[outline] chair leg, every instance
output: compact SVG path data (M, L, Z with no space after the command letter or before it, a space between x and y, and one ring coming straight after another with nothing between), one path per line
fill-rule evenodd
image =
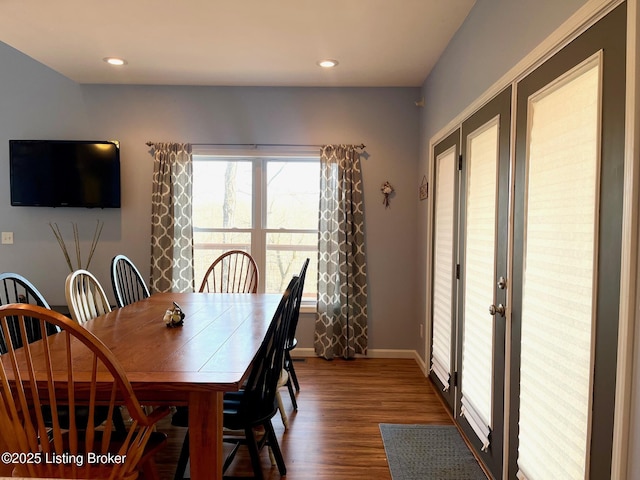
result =
M267 435L267 443L273 456L275 459L280 475L282 476L286 475L286 468L284 460L277 439L273 426L270 420L267 420L264 424L265 432L266 437Z
M258 480L263 480L263 475L260 458L258 445L252 427L247 427L245 430L246 443L248 448L253 469L254 473L254 477ZM265 435L269 435L267 431L265 431Z
M298 410L297 401L295 394L293 390L291 379L291 375L290 375L286 385L289 392L289 393L294 410L296 411Z
M189 430L187 429L177 464L176 471L174 476L174 480L182 480L184 477L184 475L189 458Z
M285 428L285 430L287 430L289 426L288 421L288 417L285 410L281 395L279 391L276 391L276 396L278 407L283 424Z
M293 364L292 358L289 351L285 351L285 365L287 366L287 370L289 374L293 381L296 391L296 392L300 392L300 388L296 373Z
M236 442L232 450L227 457L223 465L223 473L226 471L231 464L240 446L240 442Z

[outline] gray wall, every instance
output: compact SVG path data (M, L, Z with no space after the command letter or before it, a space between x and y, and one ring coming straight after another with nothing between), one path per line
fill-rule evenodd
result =
M469 15L452 40L423 85L422 90L426 105L422 110L420 132L421 138L419 176L429 172L429 142L435 134L445 127L536 47L584 4L587 0L477 0ZM426 305L426 293L429 288L426 279L426 248L420 248L420 264L422 269L418 276L418 289L422 300L420 308L423 322L427 318ZM418 208L418 243L424 247L427 243L427 219L429 214L426 202L421 202ZM424 341L417 349L421 357L426 358Z
M0 245L0 271L14 271L29 277L52 304L64 304L64 280L68 272L60 250L48 226L48 222L58 222L71 242L71 222L77 222L83 238L83 253L88 250L96 220L101 218L106 224L91 267L112 299L108 268L111 257L120 252L129 255L144 273L149 271L150 206L152 163L145 141L173 141L203 143L285 143L290 144L363 143L367 145L363 163L366 210L365 214L370 290L370 349L415 349L419 299L414 280L418 274L417 211L417 187L416 171L419 155L419 112L414 103L420 95L419 88L260 88L78 85L0 42L0 231L14 231L15 245ZM13 139L117 139L121 144L122 208L117 210L57 209L10 206L9 187L8 140ZM298 338L302 347L312 347L313 317L309 315L301 319ZM387 179L397 191L389 210L383 207L380 186Z

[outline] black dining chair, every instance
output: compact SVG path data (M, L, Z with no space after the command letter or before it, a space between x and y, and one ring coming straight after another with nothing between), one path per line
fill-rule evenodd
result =
M294 368L290 353L297 345L297 340L295 337L300 312L300 308L304 286L305 277L309 262L308 257L303 264L299 276L300 287L298 291L295 307L285 341L284 362L283 369L278 384L279 389L286 386L289 394L294 411L298 409L296 394L293 389L294 385L297 393L300 389L299 384ZM289 426L288 416L284 409L284 404L278 391L277 397L281 417L286 430Z
M229 467L241 445L246 445L250 455L254 478L264 479L260 459L260 451L265 445L270 448L281 476L286 475L286 467L271 420L278 410L276 399L279 378L284 364L284 346L290 322L295 311L295 305L301 285L297 276L293 277L284 293L259 349L252 363L250 374L244 386L240 391L225 393L223 403L223 427L235 434L224 436L224 442L235 444L223 465L223 472ZM175 479L183 478L189 455L189 434L187 430L178 462ZM180 406L172 418L172 424L178 426L188 426L188 409ZM260 438L256 438L254 429L262 427L264 432Z
M51 310L50 306L43 296L31 282L23 276L16 273L5 272L0 274L0 305L15 304L29 304L38 306ZM26 338L29 343L42 339L40 323L37 319L25 317L24 324L26 331ZM18 318L8 318L7 323L7 328L13 349L23 346L22 337L19 330ZM100 425L107 417L107 408L98 405L94 414L94 425ZM58 418L62 426L68 426L69 418L69 409L65 406L60 406L57 411ZM86 424L89 413L86 407L80 406L75 409L76 418ZM119 431L126 432L126 428L119 411L114 413L114 423ZM0 354L7 354L9 343L0 329ZM48 336L60 332L60 328L54 324L48 322L44 325ZM52 418L49 407L45 405L43 412L45 423L51 424Z
M296 308L291 321L285 344L285 356L284 367L288 374L290 379L293 383L297 392L300 390L299 382L296 374L290 352L297 347L297 340L295 336L299 317L304 284L310 259L308 257L303 264L299 275L300 287L298 291L298 297L296 301ZM289 383L288 387L294 408L297 408L297 404L290 383Z
M122 307L140 300L149 297L150 293L141 274L133 262L125 255L119 254L112 259L111 266L111 279L117 306Z
M0 305L12 304L19 303L36 305L45 308L50 309L49 305L43 296L30 281L21 275L14 273L6 272L0 274ZM28 319L25 323L27 338L29 343L38 340L42 338L39 322L34 319ZM20 345L20 338L17 321L13 321L9 320L7 324L9 333L14 345ZM0 331L0 354L7 353L7 342L2 331ZM58 333L59 329L55 325L47 324L47 335Z

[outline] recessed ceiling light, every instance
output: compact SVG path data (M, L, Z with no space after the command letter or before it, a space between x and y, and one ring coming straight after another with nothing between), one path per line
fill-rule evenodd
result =
M317 64L321 67L326 68L330 68L334 67L338 65L338 61L336 60L330 59L326 59L324 60L318 61Z
M118 66L126 65L127 61L123 59L114 57L107 57L102 60L111 65Z

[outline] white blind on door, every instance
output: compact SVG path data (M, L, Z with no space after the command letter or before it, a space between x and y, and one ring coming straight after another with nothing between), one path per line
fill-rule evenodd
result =
M467 146L466 205L464 259L464 308L461 387L462 393L462 412L483 444L483 449L488 448L492 414L493 358L494 325L492 317L489 313L489 306L494 303L495 271L498 146L498 123L496 118L468 136Z
M528 155L521 354L518 477L529 479L585 479L588 454L593 362L594 299L599 163L600 63L598 57L529 99Z
M453 284L454 280L454 231L456 214L455 209L456 204L455 199L456 161L455 148L451 148L436 158L436 172L434 241L433 306L433 332L432 369L447 390L450 385L451 361Z

